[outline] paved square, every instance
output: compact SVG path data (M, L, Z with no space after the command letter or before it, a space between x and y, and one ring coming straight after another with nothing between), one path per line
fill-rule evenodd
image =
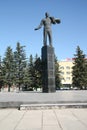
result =
M0 109L0 130L87 130L87 109L79 109L71 108L69 109L58 109L42 110L29 110L25 111L25 110L20 111L16 109Z

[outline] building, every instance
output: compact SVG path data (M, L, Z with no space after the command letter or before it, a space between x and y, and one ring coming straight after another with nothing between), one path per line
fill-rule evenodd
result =
M67 59L60 61L59 62L59 67L61 79L61 83L65 86L70 87L72 84L72 71L73 63L74 59L67 58Z

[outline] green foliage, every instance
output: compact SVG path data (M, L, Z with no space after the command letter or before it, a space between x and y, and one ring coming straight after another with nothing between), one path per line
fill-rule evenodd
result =
M59 66L58 61L56 56L55 59L55 79L56 89L60 89L61 84L60 75Z
M14 72L13 69L13 59L14 61L13 57L13 53L11 47L10 46L8 47L7 48L4 59L3 60L3 77L4 83L8 85L8 91L10 91L10 88L13 83Z
M42 73L41 68L41 61L37 54L36 55L34 59L32 55L31 54L28 61L26 58L26 56L24 48L26 46L21 46L19 42L18 42L16 47L16 51L15 49L14 53L9 45L6 50L5 55L2 61L1 60L1 56L0 59L0 88L5 85L8 86L8 91L10 91L10 87L13 85L16 85L19 89L19 91L21 87L23 87L27 89L28 91L30 88L38 90L37 89L37 88L42 86L41 77Z
M77 46L76 53L74 56L75 56L74 60L75 58L73 69L72 75L73 79L72 77L73 82L73 86L76 87L80 88L78 89L84 89L82 88L86 87L87 81L87 63L85 57L85 55L84 55L82 50L81 50L79 46Z
M41 88L42 86L42 62L40 58L36 53L36 55L33 59L33 57L34 56L30 55L29 60L26 60L26 56L24 48L24 46L21 46L19 42L18 41L16 48L17 49L13 52L10 46L9 47L8 46L5 54L5 57L4 57L1 65L1 58L0 61L0 86L5 85L9 86L8 87L8 91L10 91L10 88L13 84L19 87L19 91L21 87L21 86L25 88L27 89L25 90L28 90L32 88L33 89ZM60 82L59 67L57 60L57 58L55 58L55 70L56 76L55 74L56 84L56 85L57 90L60 86Z
M37 91L37 88L42 88L42 62L40 58L39 56L38 58L37 54L35 60L34 64L35 76L35 80L34 85L35 83L35 88Z
M30 55L28 66L28 72L29 76L28 74L29 78L29 87L33 89L34 85L33 86L34 82L34 74L35 76L34 68L34 64L33 57L34 56Z
M18 86L20 91L20 87L24 82L24 76L26 64L26 57L24 49L24 46L21 46L19 42L17 44L16 51L14 53L14 72L15 78L15 82Z
M29 62L27 68L27 74L28 72L27 77L29 78L27 78L29 82L28 86L27 84L28 90L30 88L38 90L36 89L39 88L42 86L41 82L42 84L41 80L42 82L41 77L41 61L37 54L36 53L35 60L32 55L30 55Z
M1 89L4 83L3 78L3 69L1 57L0 55L0 92L1 90Z

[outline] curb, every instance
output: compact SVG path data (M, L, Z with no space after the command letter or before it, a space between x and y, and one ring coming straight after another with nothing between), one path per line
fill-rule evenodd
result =
M38 110L51 109L57 109L70 108L87 108L87 103L75 103L77 104L73 103L71 104L24 104L20 105L19 110Z

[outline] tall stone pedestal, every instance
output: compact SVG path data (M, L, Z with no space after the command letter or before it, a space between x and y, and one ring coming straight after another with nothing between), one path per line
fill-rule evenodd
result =
M54 48L49 46L43 46L42 49L42 56L43 70L42 75L43 73L43 80L42 78L43 84L42 88L43 86L43 92L49 92L47 93L51 92L55 92L56 91L55 86L55 65L54 52Z

